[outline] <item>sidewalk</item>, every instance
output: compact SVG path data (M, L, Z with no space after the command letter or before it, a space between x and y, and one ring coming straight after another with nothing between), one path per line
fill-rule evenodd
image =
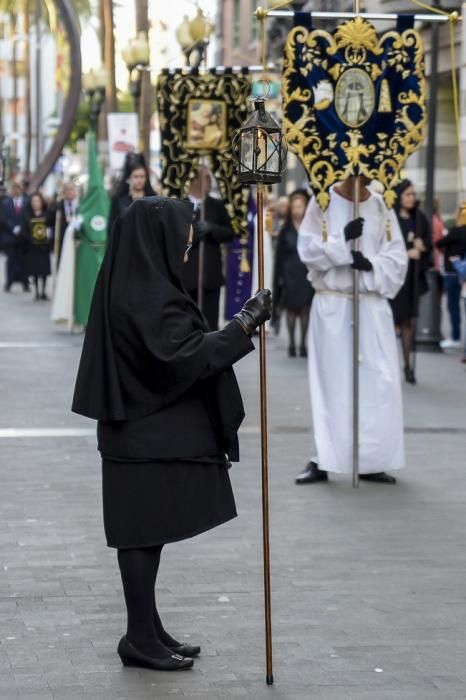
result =
M92 422L71 414L69 409L82 338L57 331L48 320L50 305L18 292L0 295L0 416L0 700L120 700L167 699L175 697L205 700L244 698L251 700L466 700L466 372L457 355L419 355L418 364L419 386L404 386L407 466L396 487L363 483L354 491L347 478L335 477L327 484L297 487L294 480L310 453L308 389L305 361L286 358L284 341L269 338L270 464L275 686L266 688L264 666L257 352L240 363L238 373L248 414L241 434L242 462L231 471L239 513L238 519L198 538L167 547L163 554L158 587L161 613L171 633L202 644L203 652L191 673L171 674L122 669L115 647L125 628L124 607L115 553L105 546L102 524L99 461Z

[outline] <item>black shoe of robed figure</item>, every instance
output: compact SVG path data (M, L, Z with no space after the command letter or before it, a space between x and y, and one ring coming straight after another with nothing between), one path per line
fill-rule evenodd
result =
M175 646L169 646L169 649L176 654L186 657L191 657L189 658L195 657L199 655L201 651L201 647L196 645L194 646L186 644L182 644Z
M186 658L183 656L175 653L171 656L167 658L155 658L147 655L141 652L132 645L125 636L120 640L117 651L120 657L121 661L124 666L140 667L154 670L171 671L183 670L192 668L194 662L192 658Z
M303 358L307 358L308 356L307 348L305 346L301 346L300 351L300 357Z
M317 463L310 461L303 472L296 477L296 483L301 484L314 483L322 481L328 481L328 473L325 471L319 469Z
M290 357L296 357L296 347L294 346L289 346L288 351L289 358Z
M377 472L379 473L365 474L360 474L359 477L360 479L377 483L396 484L396 478L390 475L385 472Z

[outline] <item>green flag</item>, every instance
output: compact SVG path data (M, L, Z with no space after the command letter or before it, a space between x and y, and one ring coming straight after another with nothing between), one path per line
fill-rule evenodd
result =
M76 258L75 295L75 323L86 326L98 272L106 250L107 229L110 201L107 193L104 188L102 175L98 166L95 134L88 131L88 169L89 175L87 191L79 206L79 214L82 220Z

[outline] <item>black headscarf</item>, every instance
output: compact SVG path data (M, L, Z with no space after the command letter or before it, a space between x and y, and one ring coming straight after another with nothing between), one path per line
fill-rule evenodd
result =
M121 175L118 181L115 185L115 189L113 195L114 198L118 198L129 194L129 187L128 180L135 169L144 169L146 173L146 181L144 189L144 196L154 196L155 194L150 181L150 174L143 153L131 152L126 155Z
M156 196L137 200L117 218L110 243L96 283L73 399L73 411L89 417L106 421L130 420L149 415L182 395L200 378L208 361L209 348L207 328L204 318L183 287L181 280L184 254L188 240L193 208L190 202Z

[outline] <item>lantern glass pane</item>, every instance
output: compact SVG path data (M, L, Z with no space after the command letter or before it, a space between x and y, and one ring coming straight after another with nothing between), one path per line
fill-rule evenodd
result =
M280 136L279 132L272 133L259 130L258 137L258 157L257 168L263 172L278 173L279 169L279 158Z
M247 172L253 170L254 160L254 138L253 131L252 130L241 133L241 146L240 169L241 172Z

